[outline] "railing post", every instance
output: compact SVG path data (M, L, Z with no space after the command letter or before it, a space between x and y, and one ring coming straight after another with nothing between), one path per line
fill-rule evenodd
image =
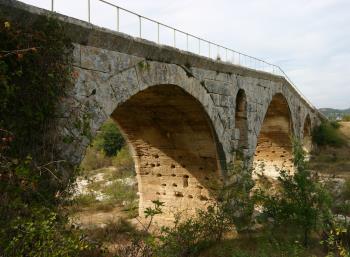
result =
M220 55L219 49L219 45L217 45L217 55L216 59L221 58Z
M188 35L186 32L186 44L187 52L189 49L189 42Z
M211 58L210 46L210 42L208 42L208 46L209 52L208 50L209 54L209 58Z
M225 48L226 54L226 59L225 59L227 63L228 59L227 61L228 57L227 52L227 48Z
M160 43L160 25L158 21L157 23L157 41L159 45Z
M200 56L200 39L198 37L198 53Z
M92 0L88 0L88 22L91 23L91 8L90 10L91 6L89 5L91 5L90 1Z
M142 23L141 25L142 19L141 21L142 18L139 14L139 37L142 38Z
M120 23L119 20L119 7L117 7L117 31L119 32Z
M176 30L174 28L174 47L176 47Z
M54 11L54 0L51 0L51 11Z

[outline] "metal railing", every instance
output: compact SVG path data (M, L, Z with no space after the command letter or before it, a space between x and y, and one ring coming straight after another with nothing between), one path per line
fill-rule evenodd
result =
M255 70L265 72L284 77L294 88L298 93L311 107L316 108L300 91L282 69L278 66L255 57L230 49L226 47L204 39L167 25L134 12L126 9L104 0L86 0L88 12L87 15L87 21L91 23L91 6L92 1L102 3L110 7L115 9L116 21L115 19L116 25L115 30L120 32L120 23L121 11L135 16L138 20L138 32L136 36L140 38L144 38L142 29L145 21L146 21L156 24L156 39L153 41L159 44L164 44L200 55L214 60L226 62L232 64L241 66ZM172 37L172 44L162 42L161 37L161 27L171 31ZM181 48L179 44L177 44L177 39L182 35L185 39L185 46ZM191 49L189 40L196 41L191 43L197 44L197 49L195 50ZM51 11L55 12L55 0L51 0Z

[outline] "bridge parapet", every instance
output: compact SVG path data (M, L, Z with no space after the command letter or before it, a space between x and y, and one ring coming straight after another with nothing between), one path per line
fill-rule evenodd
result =
M200 62L210 63L213 62L217 65L220 63L238 68L245 68L246 72L250 70L274 75L277 77L283 77L286 81L311 108L316 109L310 101L306 98L281 67L256 57L237 51L183 31L144 16L104 0L86 0L87 18L86 22L55 13L57 9L55 5L55 0L47 0L47 6L48 10L37 8L32 8L15 0L1 0L0 3L9 6L16 6L22 9L26 9L34 13L39 13L47 15L53 15L67 22L88 28L92 26L94 30L100 29L101 34L94 35L89 33L89 40L85 32L85 37L73 29L72 33L76 38L76 42L80 42L84 43L88 40L89 44L94 45L96 38L92 37L97 36L102 41L104 40L103 31L121 36L128 40L132 39L136 42L129 47L135 47L135 49L128 49L130 54L140 55L140 53L136 49L141 49L138 43L143 44L145 52L143 57L157 60L148 51L147 44L156 45L160 46L160 54L164 56L164 60L159 61L169 61L170 57L171 62L184 65L189 64L195 66ZM97 2L115 10L115 26L113 30L99 27L93 24L91 17L96 7L91 3ZM132 29L126 29L122 31L120 25L122 21L121 11L135 17L137 20L133 27L137 27L137 33L130 37ZM155 37L152 41L146 40L147 36L143 29L142 22L150 22L154 24L156 29ZM125 47L130 45L119 38L119 43L111 47L107 45L100 45L104 48L125 52ZM173 36L172 43L161 41L161 27L170 30ZM178 58L180 52L188 56L183 57L178 60L174 57L174 53L169 53L169 51L177 53ZM321 113L322 119L327 119ZM193 43L198 48L193 48ZM193 39L197 42L194 42L188 39ZM179 42L182 37L183 43ZM154 49L149 49L149 51L154 51ZM195 56L200 59L195 60ZM219 70L224 71L221 67ZM232 67L228 68L232 71Z

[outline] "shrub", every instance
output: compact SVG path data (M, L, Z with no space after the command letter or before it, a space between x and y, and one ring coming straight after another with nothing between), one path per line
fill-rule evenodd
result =
M329 124L335 129L336 129L340 128L340 123L337 121L330 121Z
M126 145L124 147L120 149L120 150L114 158L113 157L112 163L117 169L118 170L118 174L122 173L122 175L136 176L135 175L135 168L133 159Z
M321 244L325 246L327 249L328 253L326 257L332 257L336 256L345 257L350 257L350 225L346 222L333 219L329 226L328 230L324 234L325 239L321 241Z
M201 219L198 217L189 218L182 221L178 216L173 227L163 227L159 238L160 244L157 250L157 255L165 257L185 257L194 256L198 255L200 251L207 247L209 243L215 239L214 230L212 233L209 228L205 226L207 224L205 220Z
M344 115L342 118L342 120L346 122L350 122L350 115Z
M84 171L89 171L98 169L111 166L112 164L112 158L105 156L104 152L100 151L93 147L88 147L85 154L84 158L81 163L80 166Z
M50 256L54 257L77 256L93 256L94 254L99 252L98 245L94 245L89 242L80 231L74 229L66 230L65 225L66 221L52 211L40 207L36 208L30 209L30 215L24 218L14 218L8 225L6 231L6 238L4 242L1 237L0 249L4 249L4 251L0 250L0 256L15 256L42 257Z
M112 202L122 204L124 205L126 209L130 209L134 207L134 206L133 202L137 200L139 198L138 197L135 190L132 185L128 185L123 182L117 180L113 182L104 189L103 188L102 192L107 195Z
M124 146L125 142L125 141L122 135L119 131L114 121L113 120L109 120L103 124L100 130L100 131L96 137L94 143L99 150L103 150L107 157L108 156L113 156Z
M345 199L350 200L350 179L348 179L350 178L346 179L344 184L343 186L342 195Z
M310 233L314 231L319 231L327 222L330 218L330 196L324 187L312 173L308 169L305 159L305 154L300 143L294 140L293 150L295 170L293 174L288 171L281 170L278 179L280 186L275 194L269 194L261 190L257 190L257 197L262 205L265 217L273 218L275 226L291 225L300 229L304 245L307 246L309 241Z
M41 16L36 18L30 26L25 26L6 20L2 16L2 12L7 10L0 10L0 139L0 256L94 256L84 251L94 248L79 231L66 229L67 220L57 207L61 203L65 200L64 196L68 196L70 183L75 177L74 169L66 162L57 160L56 148L59 137L52 137L51 133L59 117L63 117L57 109L57 103L65 97L72 80L72 70L71 59L73 47L63 28L57 20ZM62 172L57 167L65 168L66 173Z
M313 140L316 144L320 146L324 146L328 145L338 147L342 146L346 144L346 141L342 137L338 129L341 125L337 122L322 122L319 126L314 129L312 135Z
M154 217L162 213L162 207L164 203L157 200L152 201L153 205L152 207L147 207L144 212L146 219L149 219L148 224L139 223L143 226L143 230L139 233L134 233L132 240L128 244L124 244L117 252L117 257L154 257L157 247L156 236L149 234L150 230Z

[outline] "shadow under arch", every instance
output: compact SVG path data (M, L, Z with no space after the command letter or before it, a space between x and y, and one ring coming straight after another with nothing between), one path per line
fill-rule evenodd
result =
M239 90L236 96L235 115L236 140L237 140L236 153L235 160L242 159L245 157L245 151L248 147L248 133L247 112L247 103L245 91L243 89L239 89Z
M142 218L145 209L152 206L152 200L159 200L164 202L163 213L157 218L158 224L173 220L173 214L178 211L184 211L192 215L197 208L202 209L214 199L215 192L222 179L222 163L223 157L220 152L217 137L209 118L200 102L177 85L154 85L132 96L117 108L111 115L112 119L117 122L132 149L139 187L140 200L139 205L139 214Z
M292 138L293 134L293 127L290 109L287 100L281 93L278 93L273 96L268 108L258 137L254 160L254 164L255 170L261 170L266 175L272 177L276 177L280 174L277 172L281 169L285 169L292 170L293 168Z
M306 153L309 154L312 150L312 136L311 127L312 129L311 123L311 119L309 114L307 114L304 120L303 131L303 147Z

